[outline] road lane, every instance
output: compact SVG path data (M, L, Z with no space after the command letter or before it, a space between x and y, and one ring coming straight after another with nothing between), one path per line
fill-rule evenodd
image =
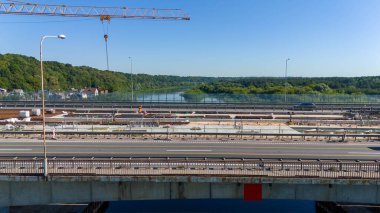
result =
M0 151L31 151L34 149L0 149Z
M166 150L166 152L211 152L214 150L192 150L186 149L188 150Z
M195 143L179 141L163 141L157 142L152 140L136 142L126 141L124 142L108 140L102 142L84 142L78 141L74 142L47 142L48 157L217 157L272 158L297 158L330 159L368 159L375 160L380 159L380 144L374 143L320 143L310 144L282 142L271 143L256 141L255 142L239 141L231 143L225 143L209 142ZM23 140L12 139L12 141L0 141L0 156L5 157L23 156L32 157L38 157L42 156L43 146L42 142L23 142Z

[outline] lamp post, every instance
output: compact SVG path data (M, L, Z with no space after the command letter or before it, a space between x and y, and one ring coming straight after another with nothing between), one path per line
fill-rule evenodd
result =
M285 100L285 104L287 104L287 76L288 62L290 60L288 57L286 60L285 78L285 94L284 98Z
M131 99L133 103L133 62L132 57L129 57L130 61L130 66L131 80Z
M55 38L64 39L67 37L64 35L58 35L56 36L43 36L40 43L40 60L41 80L42 100L42 109L43 129L43 136L44 156L44 161L43 165L44 171L44 176L47 177L48 175L47 153L46 140L45 118L45 101L44 86L43 59L43 50L43 43L46 38Z

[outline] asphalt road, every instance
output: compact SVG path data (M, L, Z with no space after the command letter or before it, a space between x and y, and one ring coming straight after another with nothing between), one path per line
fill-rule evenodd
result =
M380 160L380 144L376 143L338 143L316 142L276 142L256 141L252 142L242 141L195 141L191 142L175 141L160 141L148 140L120 141L114 140L91 141L77 140L51 141L47 142L48 157L207 157L246 158L272 158L295 159L299 158L304 159L342 159L365 160ZM0 157L39 157L43 156L43 144L41 140L37 141L29 141L14 139L5 140L3 138L0 142Z

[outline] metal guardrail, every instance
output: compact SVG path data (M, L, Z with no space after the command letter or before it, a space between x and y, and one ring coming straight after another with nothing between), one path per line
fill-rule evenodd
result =
M156 132L134 131L116 131L112 132L104 131L55 131L55 137L85 137L92 136L100 139L112 137L116 138L121 137L125 137L129 138L136 137L144 138L149 136L151 138L161 138L163 137L167 139L172 137L179 138L186 136L193 139L197 138L201 139L210 138L224 138L247 139L286 139L297 140L295 139L304 140L338 140L342 141L349 140L380 140L380 134L347 134L343 132L342 133L328 134L316 134L294 133L253 133L249 132L235 133L199 132ZM0 133L0 137L16 137L25 136L30 137L35 136L39 137L42 133L41 131L4 131ZM47 137L52 136L53 132L47 132Z
M137 109L140 104L143 104L144 109L220 109L245 109L249 110L266 109L288 110L295 104L293 103L286 104L272 103L252 103L242 102L220 103L208 103L186 102L150 102L136 101L132 102L124 101L46 101L46 107L63 108L114 108ZM350 111L348 110L357 111L380 111L380 103L361 103L357 104L353 103L318 103L316 110L341 110ZM0 100L1 107L41 107L41 100L33 101L22 101Z
M380 178L380 162L352 162L321 161L271 160L245 159L132 159L49 159L48 164L49 175L84 175L107 176L125 176L144 175L148 176L165 175L179 175L177 176L191 175L239 176L259 176L288 178L301 177L326 178L339 179L345 178L364 179L375 179ZM0 175L43 175L43 159L0 159Z
M169 105L167 104L186 105L223 105L230 106L237 105L235 106L242 105L247 105L245 106L254 105L271 105L275 106L286 105L290 105L301 102L300 101L294 102L288 101L288 104L282 103L278 103L256 102L237 101L225 102L197 102L195 101L181 102L170 100L165 101L151 100L146 100L146 104ZM78 104L84 103L93 104L103 104L101 103L110 104L126 104L130 105L133 104L137 105L145 102L141 100L129 101L131 100L95 100L87 99L89 100L46 100L46 103L52 103L63 104L67 103ZM380 102L352 102L354 103L346 102L340 102L326 101L324 102L318 102L318 106L319 105L356 106L380 106ZM0 103L41 103L41 100L8 100L2 99L4 100L0 100ZM377 97L380 98L380 96Z

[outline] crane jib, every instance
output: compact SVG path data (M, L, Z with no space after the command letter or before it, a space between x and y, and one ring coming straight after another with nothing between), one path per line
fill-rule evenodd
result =
M21 15L30 15L53 16L78 17L89 17L100 18L106 16L112 18L139 19L151 19L174 20L190 20L190 18L183 10L179 9L168 9L146 8L111 7L80 6L56 5L44 5L40 4L20 3L0 3L0 14Z

